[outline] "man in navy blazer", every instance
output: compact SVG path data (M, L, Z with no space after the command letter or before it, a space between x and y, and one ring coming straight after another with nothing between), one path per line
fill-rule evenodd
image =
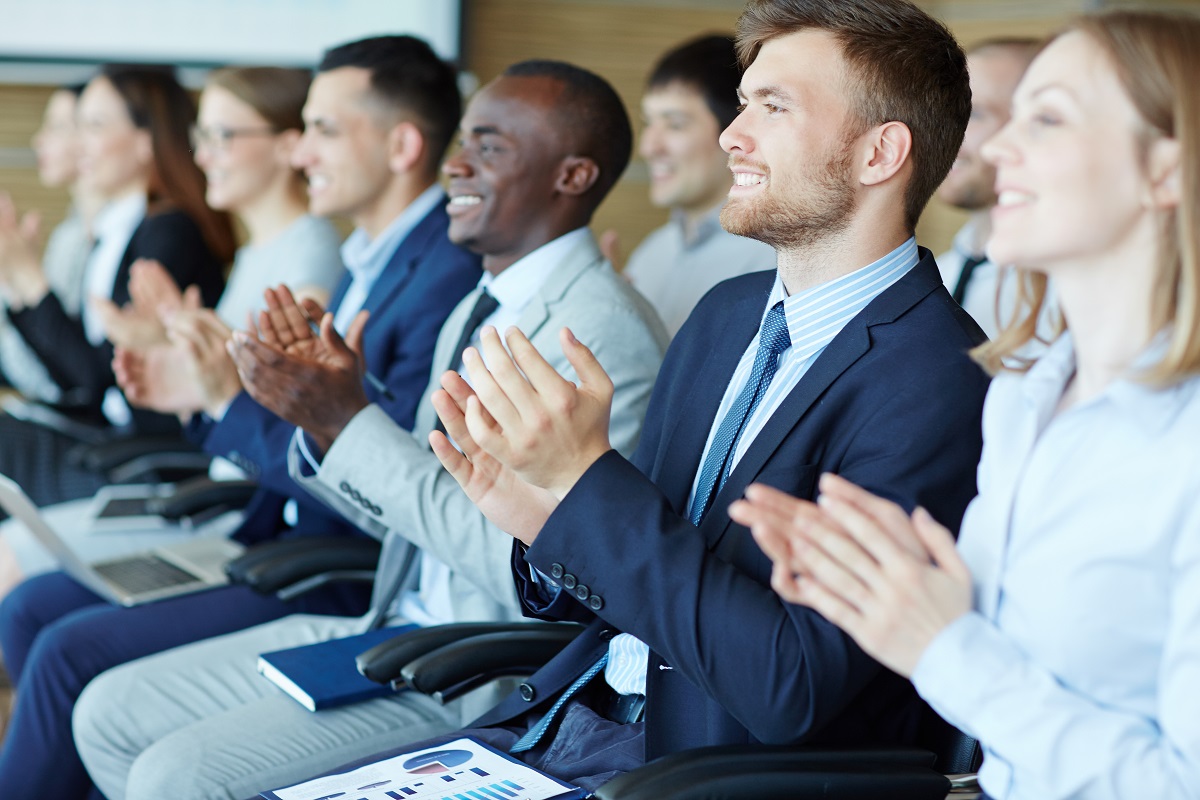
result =
M344 331L360 311L372 312L362 337L366 365L388 388L367 387L368 396L409 429L428 378L436 336L450 311L478 282L481 272L479 257L449 243L445 194L436 181L441 158L457 126L460 104L454 73L425 43L410 37L381 37L344 45L325 54L304 109L306 131L293 159L309 176L311 210L318 215L348 214L359 226L342 250L350 273L333 296L334 325ZM248 627L298 611L349 614L362 612L366 593L333 590L288 603L238 587L228 587L133 608L115 608L60 572L28 579L0 604L0 645L21 700L10 721L11 743L0 755L0 788L5 796L83 797L91 785L74 749L70 725L74 702L88 681L110 667L175 646ZM195 424L210 452L226 454L260 481L261 486L236 537L248 543L278 536L312 533L366 534L310 497L288 478L287 450L295 429L235 389L228 397L205 397L209 418ZM285 509L290 497L297 504L293 512ZM19 787L7 778L19 774Z
M921 706L915 694L813 611L782 602L770 589L771 563L725 509L754 480L811 499L820 472L836 471L910 509L919 504L955 527L973 493L986 377L966 355L983 335L946 293L932 258L911 237L918 215L952 163L969 115L970 99L964 55L948 31L906 0L753 0L738 23L738 48L746 68L740 91L744 109L721 137L735 180L721 221L729 231L767 241L778 250L778 271L736 278L712 289L673 342L660 372L638 450L630 461L611 451L605 432L610 381L584 346L564 331L562 345L581 379L579 386L552 378L539 355L517 331L507 334L510 359L496 331L484 331L480 355L466 353L472 393L454 385L436 402L460 453L435 434L435 451L485 514L515 538L513 572L528 615L589 623L580 637L467 732L540 768L589 789L652 758L691 747L752 742L838 745L912 742Z

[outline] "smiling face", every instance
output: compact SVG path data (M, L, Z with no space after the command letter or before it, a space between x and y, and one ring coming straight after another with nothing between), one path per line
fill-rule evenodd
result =
M287 141L295 138L296 132L275 133L267 120L250 105L219 86L207 86L200 97L197 127L202 134L195 146L195 161L205 173L207 181L207 202L213 209L239 211L254 203L273 185L292 172L288 160L291 151Z
M557 80L540 76L502 76L483 88L471 100L462 119L457 151L444 163L443 172L448 179L450 240L485 256L485 267L496 272L550 240L558 212L559 193L556 187L570 142L554 106L563 88Z
M972 97L971 114L958 155L947 177L938 190L938 196L943 202L968 211L984 210L995 203L995 169L983 159L981 147L1009 121L1012 96L1025 68L1025 61L1020 51L1002 47L993 47L981 50L967 57Z
M729 232L763 241L779 249L807 246L846 229L856 203L856 184L852 176L850 143L846 134L855 123L846 98L843 55L833 35L819 31L804 31L768 40L744 74L739 92L745 108L721 135L720 144L728 154L734 181L720 219Z
M992 211L993 233L987 249L992 261L1053 272L1057 264L1074 262L1121 250L1154 222L1147 198L1150 187L1142 165L1138 138L1145 126L1101 49L1083 33L1071 32L1057 39L1031 64L1015 94L1012 121L982 149L985 158L996 167L998 203Z
M308 180L310 213L321 216L346 215L361 227L371 230L376 227L375 214L392 177L389 161L389 141L392 125L379 105L370 95L368 70L356 67L344 67L317 74L313 81L303 110L305 130L292 156L292 165L303 171Z
M123 99L107 78L97 77L89 83L80 98L78 112L80 158L78 163L81 183L91 192L103 198L116 198L136 190L145 191L152 171L153 156L150 132L135 127Z
M75 118L77 102L76 96L71 91L59 90L52 94L45 109L41 126L33 136L32 144L36 153L39 178L44 186L53 188L64 187L74 182L78 174L78 140Z
M730 177L725 155L718 141L720 131L718 122L699 91L679 81L650 89L642 100L643 127L638 150L649 169L651 202L658 207L679 208L687 212L703 212L717 205L728 192Z

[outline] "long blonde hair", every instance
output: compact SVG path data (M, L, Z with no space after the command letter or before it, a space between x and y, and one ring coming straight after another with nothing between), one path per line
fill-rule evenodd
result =
M1166 352L1160 362L1143 376L1150 382L1167 384L1200 372L1200 94L1195 91L1193 82L1200 73L1200 17L1185 13L1117 11L1080 18L1054 37L1073 31L1085 34L1102 48L1146 127L1138 145L1144 166L1152 143L1161 136L1178 141L1181 154L1180 174L1181 196L1178 207L1162 215L1158 264L1151 311L1152 330L1170 329ZM972 354L988 371L1028 369L1032 361L1019 355L1021 348L1038 337L1038 321L1046 304L1047 281L1044 274L1018 269L1018 299L1013 317L996 339L975 349ZM1059 333L1067 324L1059 318L1056 326Z

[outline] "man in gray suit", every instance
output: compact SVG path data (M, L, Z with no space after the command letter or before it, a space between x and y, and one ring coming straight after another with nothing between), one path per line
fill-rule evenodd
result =
M618 450L632 452L668 337L646 301L613 272L587 229L591 216L629 161L630 124L618 96L601 77L559 62L525 62L512 67L473 98L461 124L461 150L443 166L449 181L450 238L484 255L485 278L448 318L435 349L435 372L418 413L413 435L401 429L364 396L354 333L343 343L325 319L319 339L308 339L304 347L284 346L309 334L300 309L287 298L266 323L265 341L238 334L234 354L248 391L262 404L301 428L290 453L293 476L309 490L385 542L372 614L366 619L295 616L125 665L94 680L76 706L75 733L81 755L98 787L110 798L238 798L298 780L391 744L455 729L494 702L492 697L444 706L408 693L311 713L253 672L256 654L361 632L374 621L428 623L521 618L510 574L511 539L490 525L444 470L425 442L437 419L430 399L444 368L457 369L481 325L516 326L547 354L565 380L576 378L556 342L564 324L591 345L617 387L610 432Z

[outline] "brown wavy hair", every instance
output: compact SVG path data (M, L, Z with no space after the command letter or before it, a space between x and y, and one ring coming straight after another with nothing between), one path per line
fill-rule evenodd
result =
M120 96L134 125L149 133L153 155L148 194L148 213L153 215L175 207L188 215L198 226L208 247L224 263L231 262L237 245L229 214L211 209L205 201L206 180L193 160L189 139L189 129L195 119L196 107L190 95L177 81L171 69L147 66L111 65L101 70L100 76L109 82Z

